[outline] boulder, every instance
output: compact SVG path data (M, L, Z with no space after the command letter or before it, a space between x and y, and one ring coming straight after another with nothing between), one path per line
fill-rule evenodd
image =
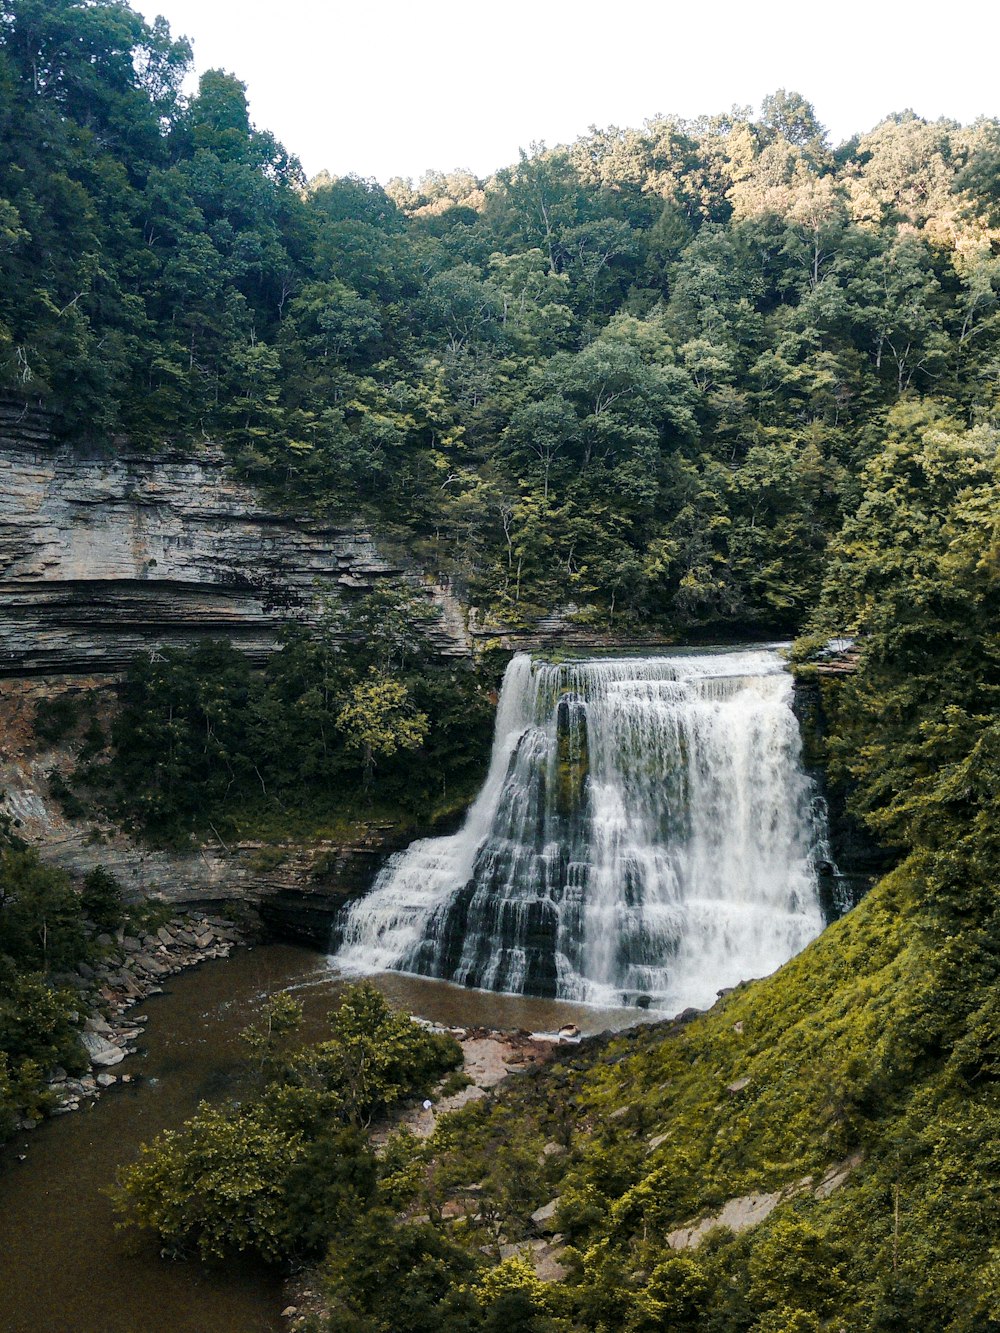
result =
M551 1232L555 1230L554 1226L550 1225L558 1210L561 1198L557 1197L548 1203L535 1210L531 1215L531 1221L541 1232Z
M81 1035L81 1040L87 1051L92 1064L100 1066L111 1066L120 1063L124 1058L125 1053L119 1047L108 1041L98 1033L85 1031Z

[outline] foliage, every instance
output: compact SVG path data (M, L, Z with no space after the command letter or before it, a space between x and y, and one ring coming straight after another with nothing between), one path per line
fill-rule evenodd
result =
M84 876L80 896L80 906L84 914L101 930L107 932L116 930L124 921L124 905L121 885L117 878L103 866L96 866Z
M421 600L403 593L382 592L361 598L345 615L329 609L315 627L292 626L262 672L255 671L241 653L221 640L134 661L122 686L122 707L112 730L110 752L98 761L78 765L72 792L103 803L125 823L164 841L178 841L188 834L287 826L293 809L303 821L362 820L376 807L396 823L402 818L428 820L450 801L460 801L477 779L487 751L492 710L482 677L436 655L426 635L429 627Z
M78 998L53 975L71 969L94 954L82 900L63 871L42 864L36 852L20 845L7 833L0 832L0 1142L7 1138L22 1117L37 1118L47 1102L41 1087L49 1070L58 1065L77 1073L88 1065L79 1038Z
M261 1020L245 1034L259 1067L263 1051L266 1080L257 1097L233 1107L203 1106L181 1131L167 1131L143 1148L137 1162L121 1171L118 1205L131 1223L154 1230L171 1250L219 1259L236 1251L252 1250L269 1263L285 1262L316 1253L336 1234L350 1231L358 1216L376 1202L376 1166L360 1129L403 1099L421 1096L459 1057L454 1040L425 1030L405 1016L390 1009L381 993L367 983L349 988L329 1019L330 1033L322 1042L278 1059L273 1038L293 1030L301 1013L294 1000L276 998L268 1002Z
M237 471L298 512L371 525L499 622L524 627L558 607L593 626L646 626L661 634L806 628L798 669L816 674L815 644L851 631L860 657L850 679L822 678L831 774L900 863L864 902L774 977L742 988L692 1025L616 1037L443 1122L429 1151L399 1138L380 1167L359 1137L363 1126L446 1066L449 1054L354 996L329 1042L288 1057L261 1027L253 1040L268 1083L250 1105L203 1112L183 1134L162 1139L124 1179L125 1198L172 1246L214 1255L249 1247L270 1260L320 1254L331 1327L363 1333L433 1329L812 1330L829 1328L978 1330L996 1325L998 874L998 493L996 429L1000 304L996 121L964 126L898 113L834 151L805 98L781 89L761 105L689 122L658 116L640 130L596 129L572 146L535 148L485 182L459 172L381 187L353 177L304 185L295 159L250 120L243 85L217 69L184 96L190 49L116 0L11 0L0 15L0 387L15 403L49 409L58 430L109 449L223 440ZM357 812L351 792L427 814L483 760L489 711L483 683L433 659L415 617L382 596L355 608L355 625L292 629L262 674L219 643L133 665L110 753L80 774L122 818L163 838L276 819L328 793L324 814ZM71 1058L68 1002L44 971L73 965L87 945L77 901L63 878L11 843L0 859L0 965L4 970L0 1120L9 1126L37 1083L36 1059ZM571 1281L544 1291L506 1246L526 1238L531 1209L558 1194ZM760 1226L674 1254L669 1233L741 1194L793 1190ZM847 1183L826 1198L802 1184L849 1160ZM72 709L53 706L39 721L51 740L73 729ZM448 1223L443 1203L474 1184L477 1211ZM432 1220L397 1224L405 1206ZM116 911L105 885L91 905Z
M362 755L366 786L370 785L377 760L391 757L400 751L412 751L419 748L427 733L428 721L426 715L407 708L409 698L405 684L372 670L366 679L354 685L336 719L347 749Z
M225 441L236 469L297 510L368 522L482 605L517 625L568 602L593 623L650 622L671 633L718 625L796 628L818 592L824 547L853 505L865 440L902 398L933 392L963 416L993 409L1000 312L995 173L1000 129L895 115L835 152L802 94L780 88L760 106L689 122L659 116L640 130L596 129L573 145L532 150L485 182L460 171L382 187L354 176L303 183L297 161L250 119L243 84L222 70L205 71L193 96L182 92L192 53L159 19L151 26L119 0L11 0L0 19L0 388L15 400L51 409L59 428L117 450L122 440L189 446L206 437Z
M45 972L73 967L88 952L79 896L73 889L65 872L43 864L34 850L0 845L0 953L15 962L20 969Z

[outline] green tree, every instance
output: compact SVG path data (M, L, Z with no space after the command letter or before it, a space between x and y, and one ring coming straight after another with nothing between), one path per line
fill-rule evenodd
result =
M372 668L367 677L354 686L337 717L337 724L344 736L347 747L361 754L366 786L370 786L378 761L395 755L398 751L415 750L423 743L428 731L428 717L412 709L405 684Z

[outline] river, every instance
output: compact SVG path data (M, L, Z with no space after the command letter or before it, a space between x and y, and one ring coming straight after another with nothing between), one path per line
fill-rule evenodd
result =
M93 1107L47 1121L33 1132L20 1135L0 1153L0 1326L4 1333L278 1333L283 1329L281 1280L274 1273L250 1261L215 1267L161 1260L154 1240L115 1231L113 1206L105 1193L119 1166L134 1159L139 1146L163 1129L178 1126L204 1101L239 1097L243 1079L239 1033L254 1018L265 994L292 988L306 1009L306 1037L321 1037L326 1013L344 983L328 970L324 956L304 948L272 944L235 951L228 960L210 963L170 978L165 993L141 1003L149 1021L142 1039L146 1054L128 1059L114 1071L139 1076L133 1084L111 1088ZM603 1010L559 1002L483 993L424 979L391 974L374 978L392 1001L418 1015L453 1025L550 1030L575 1021L585 1033L620 1027L654 1016L627 1009Z

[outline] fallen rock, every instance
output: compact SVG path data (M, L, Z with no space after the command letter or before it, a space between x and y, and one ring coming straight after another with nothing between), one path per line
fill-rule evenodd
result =
M532 1260L536 1275L542 1282L556 1282L563 1281L568 1275L569 1270L558 1260L565 1251L565 1247L561 1247L535 1242L532 1248Z
M673 1250L683 1250L698 1245L711 1230L720 1227L738 1233L755 1226L765 1219L786 1195L780 1190L773 1193L762 1193L729 1200L718 1213L704 1218L688 1227L680 1228L667 1235L667 1245Z

